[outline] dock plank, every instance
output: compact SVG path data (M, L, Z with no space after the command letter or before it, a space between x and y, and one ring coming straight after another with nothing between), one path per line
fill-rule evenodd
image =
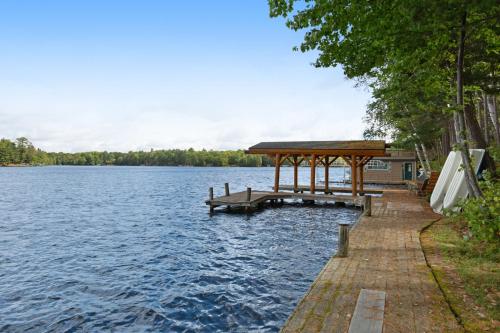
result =
M386 295L384 291L371 290L367 289L361 289L349 328L349 333L382 333L383 324L385 301L385 297Z

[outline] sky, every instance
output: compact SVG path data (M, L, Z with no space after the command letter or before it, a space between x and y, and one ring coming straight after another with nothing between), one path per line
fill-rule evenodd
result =
M285 27L284 19L270 19L266 0L238 1L231 0L197 1L143 0L81 0L77 1L1 0L0 5L0 137L12 139L24 135L42 150L72 152L98 150L119 151L177 148L214 149L244 149L261 141L323 140L361 139L364 125L362 120L370 95L365 88L354 88L355 82L344 79L341 68L318 69L312 66L316 54L291 51L293 46L300 45L304 32L295 32Z

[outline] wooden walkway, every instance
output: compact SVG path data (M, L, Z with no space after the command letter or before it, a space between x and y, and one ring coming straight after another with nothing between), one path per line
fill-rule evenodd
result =
M402 332L464 332L452 313L430 271L421 248L419 237L420 231L439 216L433 213L427 203L404 190L390 190L380 198L372 198L372 217L363 217L350 234L349 254L347 258L332 257L320 273L304 297L297 306L282 329L283 332L348 332L349 327L361 289L371 289L386 292L383 333Z
M363 196L339 195L301 193L283 192L252 191L248 201L247 192L239 192L233 193L227 196L220 196L206 201L205 203L210 206L211 211L217 207L223 206L231 208L247 208L256 209L266 202L289 199L301 199L305 201L324 201L331 202L354 205L359 207L363 205L365 200Z

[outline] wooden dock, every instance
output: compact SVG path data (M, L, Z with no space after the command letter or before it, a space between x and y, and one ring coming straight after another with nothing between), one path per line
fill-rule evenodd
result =
M251 191L246 191L233 193L219 197L211 198L205 202L210 207L210 211L213 212L215 207L242 208L248 211L249 210L260 208L266 203L270 203L287 200L302 200L306 202L318 201L340 203L360 207L364 206L365 200L365 196L339 195L302 193L284 192L258 191Z
M384 333L463 332L462 328L450 309L426 262L420 243L419 235L421 230L440 217L432 211L427 202L406 190L390 189L381 197L373 198L372 216L363 215L355 228L351 230L349 237L349 249L347 257L333 256L327 263L288 319L282 329L282 333L329 332L380 332L381 328ZM374 297L368 300L364 290L370 290Z

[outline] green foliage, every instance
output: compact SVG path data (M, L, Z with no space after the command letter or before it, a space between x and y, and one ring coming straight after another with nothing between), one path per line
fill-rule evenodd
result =
M266 156L250 155L245 154L243 150L229 151L223 151L205 150L197 151L193 149L183 150L176 149L164 150L152 150L148 152L140 151L131 151L127 153L117 152L105 152L57 153L48 153L39 149L35 149L29 140L25 138L18 138L15 143L5 139L0 139L0 165L18 164L39 165L122 165L137 166L141 165L148 166L229 166L256 167L272 165L271 159Z
M493 242L497 242L500 246L500 182L494 180L487 174L484 176L485 180L480 184L484 195L483 197L475 198L470 198L461 202L459 206L462 210L460 216L466 220L472 235L478 239Z
M496 163L500 163L500 146L492 146L488 148L488 151L490 155Z
M304 33L304 38L297 50L304 52L316 50L317 58L314 65L318 67L329 67L342 66L345 75L369 87L373 93L373 101L369 104L365 121L367 125L364 138L391 138L398 146L410 148L415 141L431 146L445 133L454 111L462 112L463 106L455 107L457 92L457 50L461 28L462 17L466 17L466 28L464 71L465 90L478 89L491 94L497 93L500 68L498 61L500 46L498 37L500 5L494 0L473 1L459 0L440 1L432 0L402 0L386 1L354 0L341 1L331 0L269 0L270 17L286 17L288 28Z

